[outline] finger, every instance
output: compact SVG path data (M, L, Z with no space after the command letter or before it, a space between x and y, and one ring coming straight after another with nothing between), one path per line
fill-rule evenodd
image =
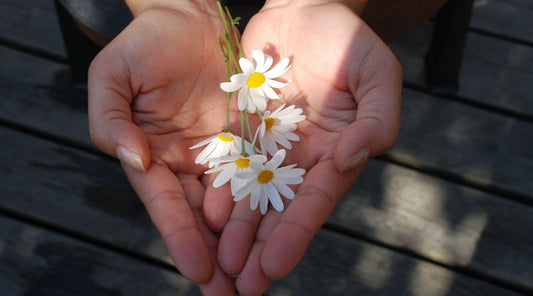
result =
M175 175L165 166L159 163L155 163L145 172L140 172L128 166L123 164L124 169L132 186L144 204L154 224L162 235L171 257L177 268L185 277L196 283L202 283L208 281L212 274L212 265L208 248L189 205L184 189Z
M131 91L127 63L112 47L105 49L94 59L89 70L88 91L88 100L89 126L92 142L100 149L108 154L119 158L122 162L139 171L145 171L151 163L149 150L145 135L132 121L131 104L135 94Z
M367 62L356 66L363 69L353 69L348 76L349 80L353 82L350 89L354 98L358 103L356 120L342 132L335 154L336 167L342 172L355 168L365 162L367 158L382 154L394 146L398 135L399 127L401 103L402 73L400 64L384 44L379 40L369 53L370 57L364 60Z
M210 184L206 189L203 207L205 217L205 221L211 230L215 232L222 232L227 223L230 218L232 210L235 204L232 198L231 190L229 184L216 188L211 185L215 178L211 178Z
M249 295L260 295L267 289L270 284L272 280L267 277L264 273L261 267L260 260L261 254L264 247L264 241L256 241L253 246L249 254L248 259L244 268L242 272L238 277L236 283L236 287L240 294L244 296Z
M209 255L213 263L213 272L211 278L206 282L200 285L200 289L203 295L208 295L233 296L235 293L235 285L234 280L227 277L217 263L217 254L218 240L214 233L208 228L204 220L204 216L202 208L204 196L206 191L204 186L195 176L187 175L179 175L179 178L185 190L189 204L193 210L193 213L196 219L197 224L203 236L209 250Z
M240 274L250 253L257 229L262 216L258 210L254 211L250 210L249 200L245 199L235 204L234 209L229 220L222 233L220 240L218 253L219 259L219 263L222 268L227 274L232 276Z
M261 256L266 242L275 227L283 214L274 210L270 210L261 220L251 249L245 263L244 267L241 272L237 277L236 286L241 295L259 295L267 289L271 282L271 278L267 277L264 272L261 265Z
M356 179L362 168L356 169L344 174L339 173L333 160L326 160L319 163L308 172L298 190L294 199L284 213L268 238L261 257L261 265L268 278L278 279L289 273L298 263L302 258L309 244L314 236L326 221L340 200L346 193Z

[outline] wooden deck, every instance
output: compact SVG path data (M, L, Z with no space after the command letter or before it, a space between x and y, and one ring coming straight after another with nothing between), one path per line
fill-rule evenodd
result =
M272 284L266 295L412 295L416 296L473 295L533 295L533 58L533 2L528 0L478 0L475 6L462 69L460 90L454 98L437 97L426 92L423 80L423 55L428 46L431 24L426 25L391 45L404 66L405 80L401 134L397 146L385 156L370 160L358 181L314 240L302 262L289 276ZM69 72L52 1L3 0L0 7L0 295L199 295L197 288L176 272L160 238L116 161L99 153L91 144L88 137L85 94L71 90Z

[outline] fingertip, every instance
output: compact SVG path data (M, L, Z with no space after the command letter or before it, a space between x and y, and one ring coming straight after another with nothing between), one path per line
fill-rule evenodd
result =
M348 156L344 162L336 161L336 165L340 172L340 173L344 173L359 167L360 166L367 162L370 152L368 148L364 148L360 150L355 152Z
M188 235L181 234L179 235L168 237L165 239L168 250L173 261L176 267L184 277L197 284L207 283L211 278L213 274L213 265L210 257L208 248L200 232L193 228Z
M207 186L203 204L204 216L205 221L208 226L213 232L220 233L223 231L230 218L231 214L234 204L229 186L224 186L217 188L211 186Z
M212 275L208 281L200 284L200 289L203 295L231 296L235 295L235 279L229 278L219 267L215 267Z
M129 150L122 146L119 146L116 150L116 154L118 159L123 163L131 167L136 170L141 172L145 172L146 171L145 166L143 162L143 160L140 155Z
M335 152L335 165L339 172L343 173L356 168L364 164L368 158L382 154L391 149L397 142L399 124L384 123L383 121L374 118L358 119L354 122L343 131Z
M263 248L263 243L256 243L252 248L246 264L241 274L237 277L236 284L237 289L241 295L261 295L268 287L272 281L268 276L266 276L262 268L261 261L261 256Z
M314 235L308 232L310 231L299 229L295 229L296 225L285 224L281 230L278 226L270 237L265 246L261 256L261 266L264 273L269 279L275 280L283 278L287 275L296 267L303 257Z

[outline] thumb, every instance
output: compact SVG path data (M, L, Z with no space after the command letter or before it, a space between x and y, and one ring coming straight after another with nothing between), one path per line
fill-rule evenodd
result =
M395 145L399 133L401 100L402 77L401 68L399 65L393 63L379 75L376 75L377 81L373 81L371 85L367 87L361 84L357 90L352 90L354 98L358 98L358 104L356 120L342 131L340 140L335 152L335 162L337 169L341 172L345 172L358 167L365 163L368 158L384 153ZM363 97L358 97L358 93L363 93Z
M118 55L105 49L94 59L89 70L88 91L88 100L89 126L91 138L94 144L104 152L118 158L127 165L138 171L145 171L151 163L149 148L145 135L136 124L132 122L131 104L134 96L128 74L126 61Z

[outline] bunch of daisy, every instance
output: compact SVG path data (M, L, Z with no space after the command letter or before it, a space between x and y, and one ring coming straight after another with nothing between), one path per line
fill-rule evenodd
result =
M194 162L203 165L208 164L210 169L204 173L209 174L218 173L213 183L213 187L219 187L229 182L234 201L239 201L249 196L251 210L256 210L258 206L263 215L267 212L269 203L278 211L282 211L284 206L281 196L291 200L295 195L289 185L302 183L305 169L296 168L296 164L280 167L285 159L287 149L292 149L291 141L300 141L299 136L293 132L297 129L297 123L306 119L302 109L282 104L273 111L267 110L270 101L282 99L282 95L275 91L291 83L275 80L291 68L289 57L285 58L273 66L273 58L259 50L252 50L252 61L243 57L237 58L237 52L243 54L235 27L240 18L232 18L229 10L218 3L219 10L225 27L225 32L219 44L226 60L228 82L222 82L219 87L227 93L227 106L226 127L219 133L210 137L191 147L193 149L205 146ZM234 134L229 125L229 103L236 93L237 105L240 112L241 136ZM254 134L251 129L248 116L254 113L260 118L260 123ZM258 142L259 148L255 147Z

